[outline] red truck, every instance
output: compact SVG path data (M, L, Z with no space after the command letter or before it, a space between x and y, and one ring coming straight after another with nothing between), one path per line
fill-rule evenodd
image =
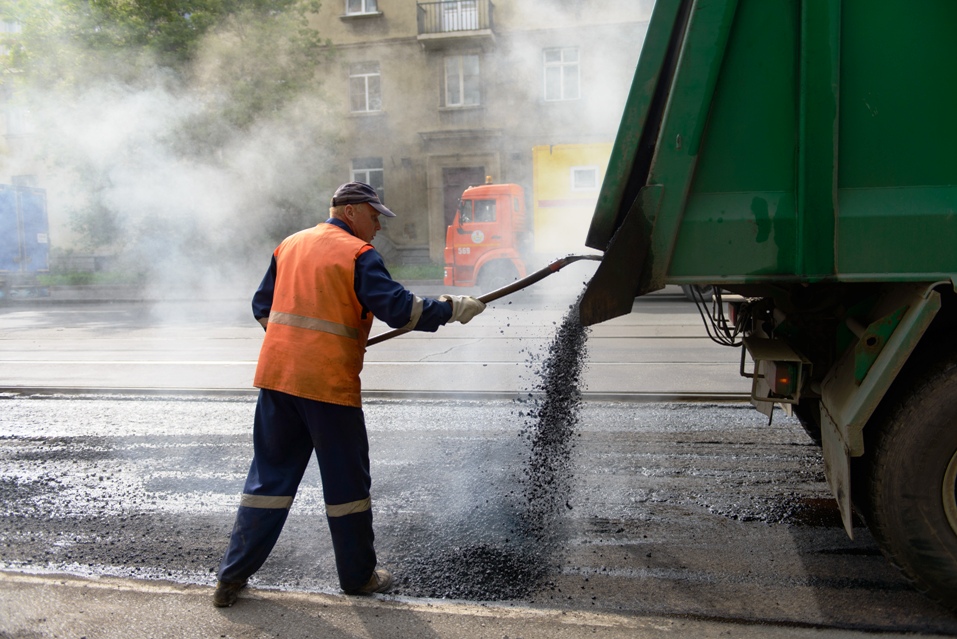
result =
M484 293L493 290L526 276L526 257L531 249L532 235L531 217L527 214L524 189L516 184L492 184L488 177L485 185L470 187L464 191L452 223L447 229L444 257L444 285L449 286L465 287L478 286Z

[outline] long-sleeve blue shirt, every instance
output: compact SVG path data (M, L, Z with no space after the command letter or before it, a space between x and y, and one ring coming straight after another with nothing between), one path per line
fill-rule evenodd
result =
M354 288L358 301L376 317L392 328L406 327L410 320L416 296L391 277L379 253L374 250L368 250L357 257L355 265ZM422 298L423 310L414 330L433 332L440 326L448 322L452 314L451 304L432 298ZM252 309L255 319L268 318L271 309L276 279L276 261L273 255L269 267L252 301ZM345 222L330 218L325 223L333 224L352 234L351 230Z

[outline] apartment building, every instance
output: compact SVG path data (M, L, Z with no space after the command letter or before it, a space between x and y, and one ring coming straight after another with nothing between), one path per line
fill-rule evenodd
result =
M326 0L315 18L317 29L334 44L336 61L322 72L327 95L338 96L343 140L339 173L322 178L332 184L351 179L366 181L378 189L384 202L400 216L388 221L376 244L390 262L441 262L446 230L463 189L487 179L532 187L532 147L544 145L599 143L613 141L644 37L653 0L447 0L428 2L407 0Z
M400 216L387 222L375 243L390 263L442 263L445 233L463 189L487 180L519 183L530 193L533 185L533 147L612 142L614 137L655 0L448 0L421 2L410 0L324 0L312 19L318 32L331 42L332 60L318 69L323 97L330 102L340 141L335 149L337 160L315 177L316 193L331 193L339 183L355 179L375 185L384 201ZM28 111L10 95L0 92L0 182L47 188L51 193L50 227L55 246L69 250L75 241L64 196L73 197L70 189L51 181L40 156L25 151L36 145ZM141 214L134 197L131 204L117 205L123 214ZM20 25L0 20L0 31L16 34ZM310 153L310 140L301 140L301 153ZM328 150L312 150L325 157Z

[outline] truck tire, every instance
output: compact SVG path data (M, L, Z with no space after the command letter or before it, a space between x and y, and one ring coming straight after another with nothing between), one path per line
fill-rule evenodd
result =
M507 285L518 279L518 274L515 268L510 262L499 260L486 264L478 275L477 282L480 289L483 294L490 292Z
M895 396L886 420L868 425L865 433L869 449L863 461L863 516L886 557L922 592L952 610L957 612L957 356L952 355L933 365Z

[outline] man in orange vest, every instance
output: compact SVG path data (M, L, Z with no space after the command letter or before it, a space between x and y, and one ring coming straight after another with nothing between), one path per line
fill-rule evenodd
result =
M436 299L418 297L391 278L378 252L369 244L381 226L379 216L394 217L370 185L352 181L339 187L332 199L329 220L286 238L275 251L269 269L253 299L253 314L266 330L253 384L260 389L254 422L254 452L228 547L220 565L213 603L219 607L232 606L251 575L262 566L278 538L313 450L318 460L340 586L348 594L386 593L394 582L390 571L377 567L372 521L368 443L360 397L360 371L374 315L391 327L433 332L448 322L466 323L486 307L475 297L444 295Z

